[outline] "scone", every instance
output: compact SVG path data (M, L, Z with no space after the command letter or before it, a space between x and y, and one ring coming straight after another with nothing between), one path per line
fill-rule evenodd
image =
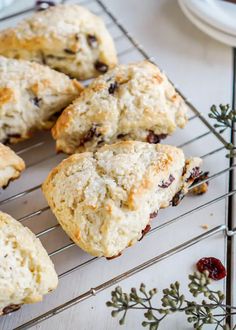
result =
M80 93L82 87L77 81L69 79L66 75L55 71L45 66L27 61L21 60L8 59L0 56L0 141L3 142L9 141L14 143L27 138L31 136L33 131L37 129L42 129L51 128L56 118L55 114L61 111L73 101Z
M200 173L201 158L191 158L186 161L182 150L172 146L132 141L124 141L113 145L104 146L95 153L89 152L75 154L66 159L54 169L50 173L43 185L43 192L52 210L62 227L76 244L89 253L95 256L103 256L111 258L120 254L125 248L134 244L151 228L149 222L159 209L178 204L194 180Z
M30 60L45 64L72 77L77 78L81 80L91 78L105 72L110 68L115 66L117 63L116 53L113 41L102 20L84 8L78 5L57 5L46 10L36 13L31 17L21 22L14 28L10 28L5 30L0 33L0 54L7 57Z
M92 151L104 144L111 144L123 140L131 140L146 141L150 143L157 143L167 135L171 134L175 131L177 127L183 128L187 122L187 107L183 99L176 91L165 75L160 71L158 67L147 61L143 61L138 63L125 65L120 65L110 71L106 74L97 78L90 84L72 104L63 111L52 130L53 137L56 141L57 150L69 153L88 151Z
M23 160L18 156L8 147L0 143L0 188L5 187L9 184L10 181L15 179L19 177L21 173L25 168L25 164Z
M20 305L25 304L38 302L42 300L43 296L57 287L58 282L58 278L52 263L41 243L30 230L23 226L17 221L7 214L0 212L0 297L0 315L6 314L20 308Z

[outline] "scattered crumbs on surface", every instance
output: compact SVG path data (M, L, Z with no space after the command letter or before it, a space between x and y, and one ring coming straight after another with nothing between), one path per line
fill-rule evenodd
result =
M209 229L209 225L207 224L203 224L201 225L202 229L208 230Z

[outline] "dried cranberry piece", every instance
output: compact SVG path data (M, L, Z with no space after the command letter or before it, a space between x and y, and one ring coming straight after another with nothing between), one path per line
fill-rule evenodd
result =
M40 103L42 99L37 97L35 97L31 99L34 105L38 107L40 107Z
M194 180L193 184L196 184L201 182L209 178L209 172L207 172L209 171L205 172L201 174ZM209 185L209 183L207 180L206 184Z
M95 125L90 128L90 129L84 136L80 141L81 146L82 145L92 140L94 136L97 137L101 136L99 135L101 134L97 132L96 127Z
M44 0L46 1L41 0L41 1L39 0L38 1L37 0L35 4L36 6L36 10L40 11L45 10L52 6L55 6L56 5L54 1L48 1Z
M117 82L113 82L115 83L111 83L108 89L109 94L114 94L114 93L118 87L118 86Z
M75 55L76 53L76 52L68 48L66 48L65 47L64 52L71 55Z
M147 142L151 143L152 144L156 144L160 142L161 140L166 138L167 136L167 134L162 134L156 135L153 131L149 131L149 134L147 136Z
M107 260L111 260L117 258L122 255L122 252L120 252L120 253L114 256L110 257L106 257Z
M163 188L168 188L172 183L175 179L173 175L170 174L169 177L170 178L166 181L162 181L161 185L158 185L158 187Z
M141 241L145 235L149 232L151 228L150 224L148 224L142 231L142 235L140 239L138 240Z
M93 48L97 48L98 44L98 42L97 38L93 35L89 35L91 34L87 35L87 41L90 47Z
M218 259L214 257L204 257L198 261L196 265L199 272L202 272L206 270L209 272L209 277L214 280L219 280L224 278L227 274L226 268L224 266L219 259Z
M185 181L188 182L192 180L194 180L198 178L201 174L202 173L199 167L194 167L191 172L190 175Z
M150 219L151 219L155 218L158 214L158 211L155 211L149 215Z
M2 311L3 314L5 315L16 311L20 309L21 307L21 305L13 304L10 305L5 307Z
M173 198L171 204L172 202L172 206L177 206L181 201L184 197L185 195L183 191L181 190L178 192L177 192Z
M106 65L106 64L102 62L97 60L94 65L95 69L99 72L102 73L106 73L108 70L108 65Z

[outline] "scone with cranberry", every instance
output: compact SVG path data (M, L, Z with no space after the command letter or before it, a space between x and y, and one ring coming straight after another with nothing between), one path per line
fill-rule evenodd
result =
M167 135L172 134L178 127L183 128L187 122L187 105L164 74L160 71L158 67L147 61L137 63L117 66L104 75L97 78L90 84L72 104L63 111L52 130L53 137L56 141L57 150L69 153L88 151L92 151L105 144L111 144L123 140L131 140L146 141L150 143L157 143Z
M21 224L6 213L0 212L0 315L7 314L15 310L19 309L22 304L26 304L38 302L42 300L44 295L55 289L58 283L58 278L54 268L53 264L41 243L29 229L21 225Z
M60 73L45 66L27 61L10 59L0 56L0 142L4 142L9 141L14 143L29 138L35 130L51 128L57 117L59 112L71 103L80 94L82 87L76 80L72 80L64 74Z
M172 146L132 141L124 141L113 145L108 145L101 148L96 153L88 152L75 154L66 159L54 169L50 173L43 185L42 189L52 211L63 228L73 241L86 251L95 256L103 256L110 258L118 255L126 248L137 242L150 227L150 217L153 217L160 208L165 208L171 205L177 205L187 192L189 187L200 173L201 158L186 159L182 150Z
M94 77L105 72L117 64L117 58L114 43L101 18L97 17L85 8L75 4L67 4L63 5L58 5L36 13L31 17L26 19L21 22L14 28L8 28L0 33L0 54L10 58L26 59L48 65L52 68L65 73L72 77L82 80Z

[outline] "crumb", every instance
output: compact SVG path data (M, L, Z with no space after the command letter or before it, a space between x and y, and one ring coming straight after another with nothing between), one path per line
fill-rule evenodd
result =
M206 230L210 229L209 228L209 225L207 224L202 224L201 227Z

